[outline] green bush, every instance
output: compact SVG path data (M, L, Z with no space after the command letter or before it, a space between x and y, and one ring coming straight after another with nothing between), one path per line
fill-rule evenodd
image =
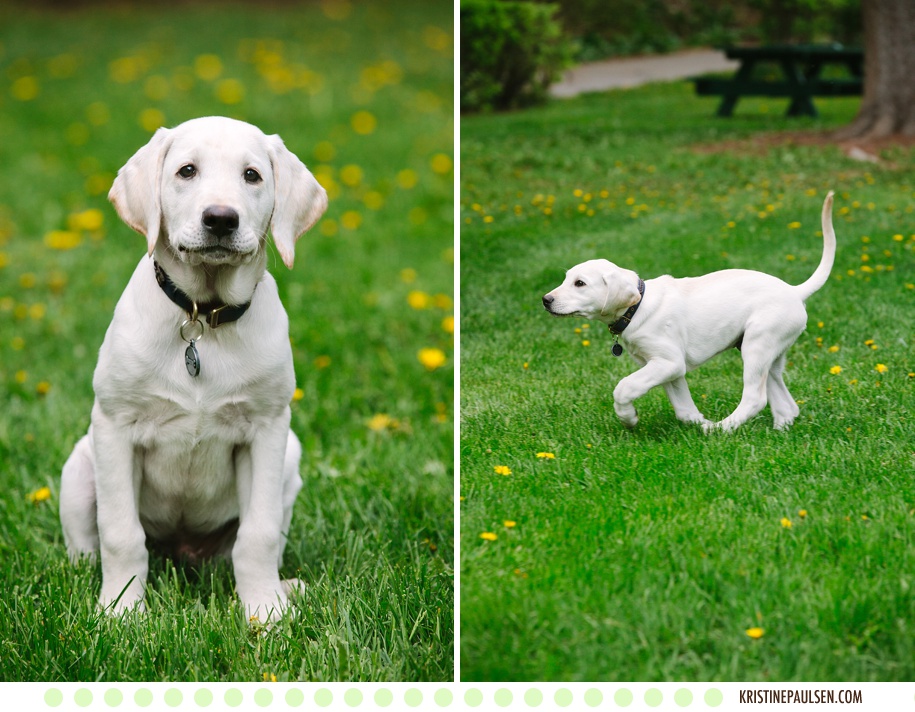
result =
M542 102L546 99L549 86L569 62L570 52L560 24L553 18L559 6L526 2L500 2L493 0L462 0L460 8L461 31L460 92L461 110L468 111L510 109Z

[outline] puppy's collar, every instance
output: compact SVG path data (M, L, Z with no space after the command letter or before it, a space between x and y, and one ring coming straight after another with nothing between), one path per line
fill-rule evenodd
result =
M159 263L154 262L154 267L157 283L170 300L190 315L194 315L190 321L196 321L198 314L204 318L207 324L214 329L223 324L235 321L245 314L250 306L251 300L241 305L228 305L223 303L213 302L198 304L174 284Z
M638 289L640 296L640 300L635 304L628 308L626 312L615 322L608 325L609 330L618 337L628 326L638 309L645 291L645 282L639 277L638 284Z

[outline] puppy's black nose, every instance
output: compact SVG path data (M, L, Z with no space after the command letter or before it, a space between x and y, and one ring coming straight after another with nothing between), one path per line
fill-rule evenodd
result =
M239 224L239 216L236 210L228 206L214 205L205 209L203 213L202 221L207 231L218 238L224 237L237 229Z
M548 294L543 296L542 300L544 307L548 309L553 302L555 298L550 294Z

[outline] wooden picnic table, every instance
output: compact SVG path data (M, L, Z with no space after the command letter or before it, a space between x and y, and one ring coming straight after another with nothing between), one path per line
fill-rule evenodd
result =
M812 100L814 96L835 97L861 95L863 86L863 50L833 45L780 45L749 47L729 47L724 50L727 58L740 61L740 66L733 78L711 77L693 77L697 95L721 95L722 99L717 111L718 116L731 117L740 96L764 96L787 97L791 99L786 116L818 116ZM774 64L781 68L782 79L760 79L753 76L758 65ZM841 65L848 69L848 77L821 78L822 69L828 65Z

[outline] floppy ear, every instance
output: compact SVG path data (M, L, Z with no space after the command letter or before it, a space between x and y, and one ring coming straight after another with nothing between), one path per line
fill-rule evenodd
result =
M602 278L608 289L607 305L612 305L614 309L627 309L640 301L641 295L638 290L637 284L628 279L629 275L625 272L617 269L603 273Z
M269 137L271 158L273 166L275 187L274 207L271 222L271 229L277 250L288 268L293 268L295 242L299 237L312 227L326 210L328 201L325 190L301 161L287 149L278 134Z
M123 221L136 231L146 236L149 254L153 252L159 235L161 222L160 184L163 161L169 145L170 129L159 128L147 144L138 150L119 171L107 196Z

